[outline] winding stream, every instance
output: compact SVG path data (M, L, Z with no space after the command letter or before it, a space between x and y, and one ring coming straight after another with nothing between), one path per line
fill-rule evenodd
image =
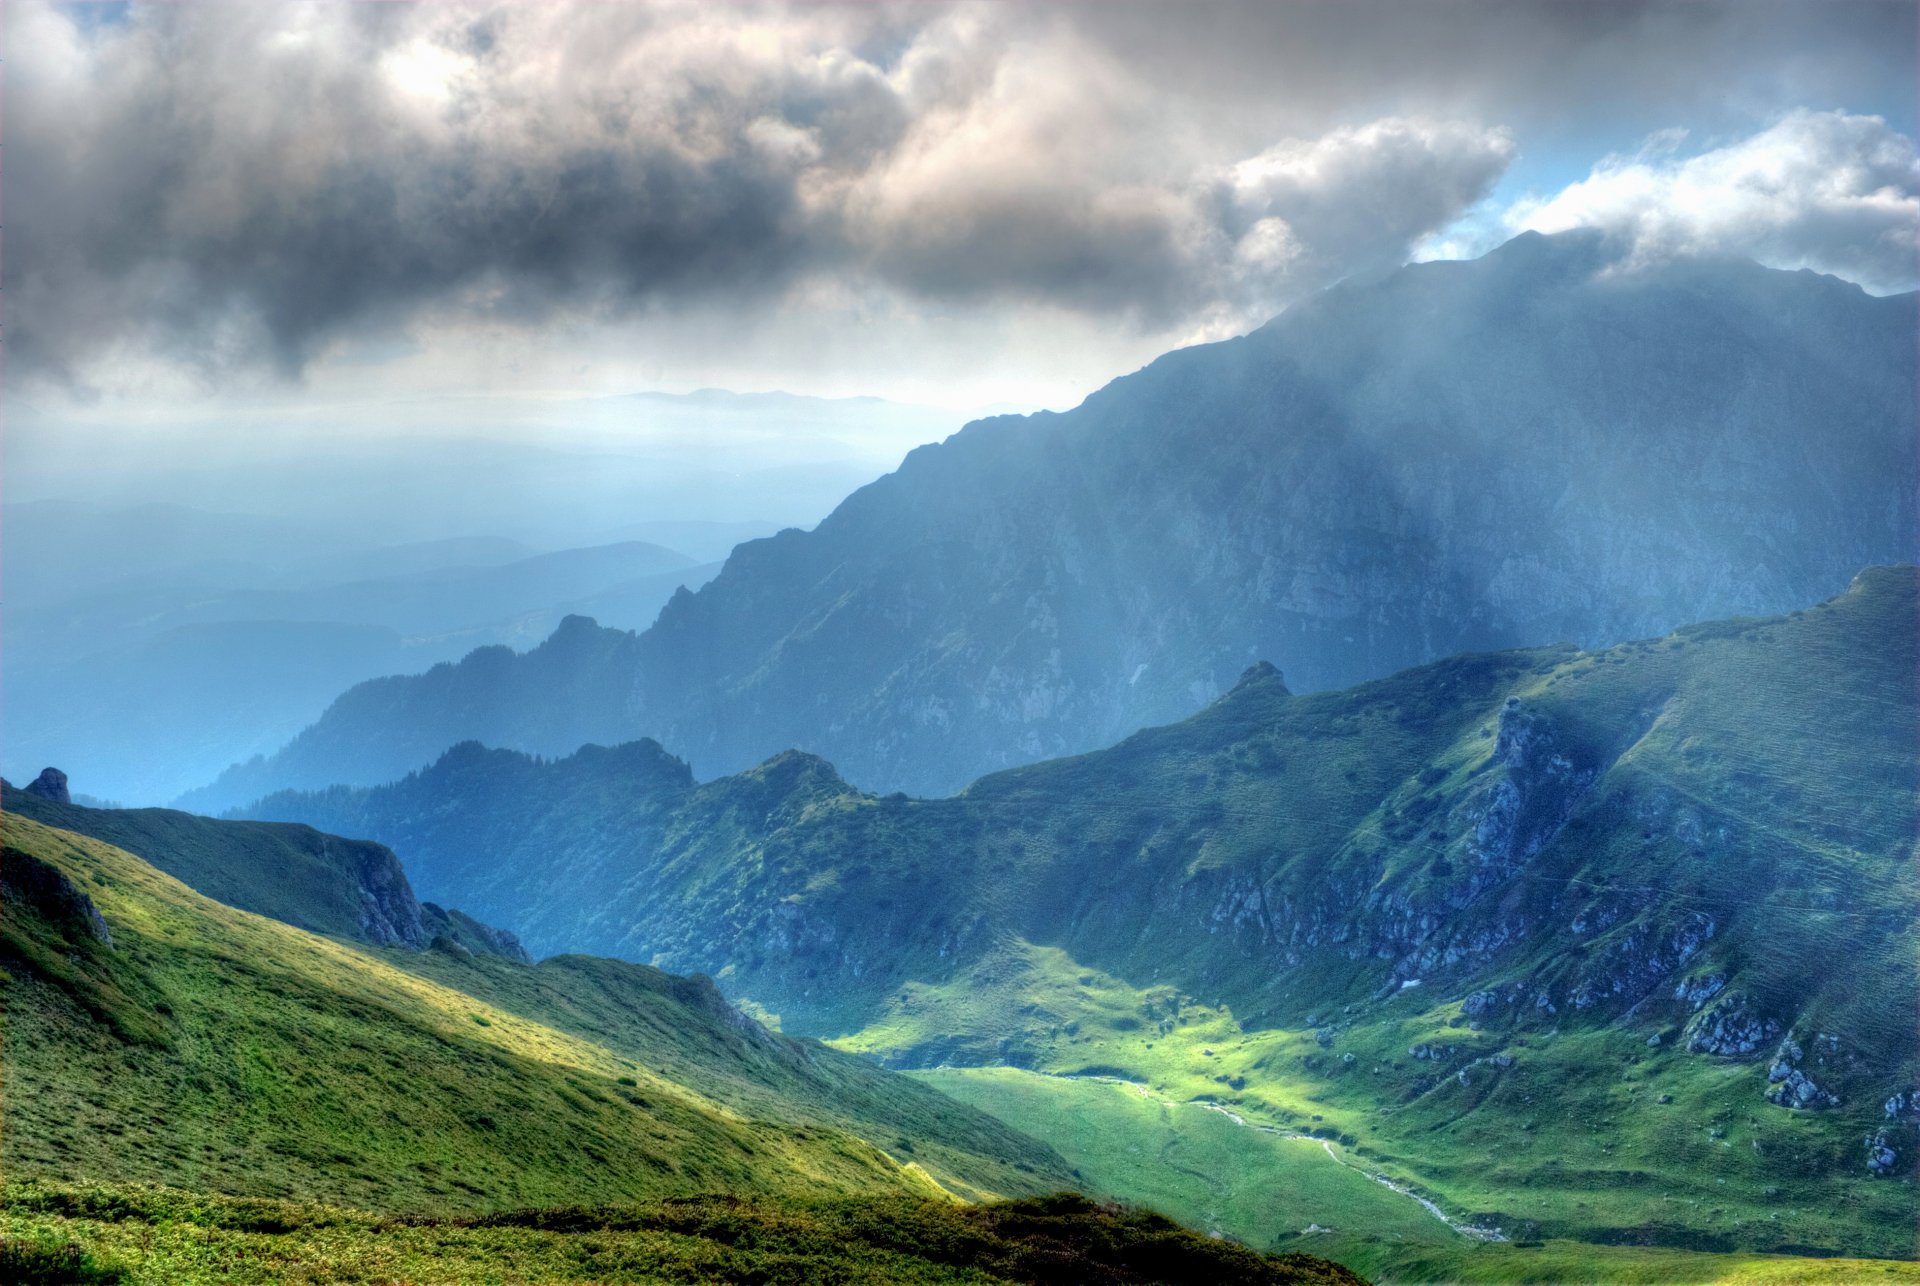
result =
M1299 1140L1318 1144L1332 1161L1361 1175L1365 1178L1417 1203L1433 1217L1458 1234L1471 1240L1485 1242L1503 1242L1508 1239L1499 1230L1457 1220L1428 1198L1414 1191L1406 1185L1355 1163L1343 1155L1332 1140L1253 1122L1220 1104L1174 1100L1153 1093L1149 1087L1141 1083L1110 1076L1063 1076L1058 1079L1092 1081L1128 1088L1149 1101L1165 1107L1190 1107L1210 1111L1225 1117L1237 1126L1291 1140Z

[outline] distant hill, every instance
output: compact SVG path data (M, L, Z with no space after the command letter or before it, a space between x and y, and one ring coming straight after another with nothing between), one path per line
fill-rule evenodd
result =
M439 558L500 556L505 542L441 541L336 560L340 571L391 557L387 575L345 582L226 586L201 584L184 570L62 598L10 608L6 623L7 760L16 773L42 762L71 763L109 796L148 803L170 799L237 760L273 751L315 719L341 690L374 676L415 673L488 645L537 643L570 611L589 610L612 625L645 628L679 587L703 585L719 569L658 545L633 540L473 565L440 565Z
M994 769L1089 749L1198 710L1256 658L1274 660L1300 692L1336 688L1461 651L1570 641L1591 646L1662 633L1687 621L1790 610L1838 592L1859 567L1916 558L1915 297L1875 298L1832 278L1714 260L1617 271L1596 236L1523 236L1477 261L1420 264L1330 289L1241 339L1177 351L1104 388L1070 413L981 420L852 495L819 526L741 545L712 583L671 602L639 637L567 623L551 643L515 659L489 655L432 677L349 692L285 749L193 796L196 808L225 809L275 789L390 781L466 738L542 754L651 735L706 775L737 771L791 746L826 756L865 788L942 794Z
M795 1030L835 1037L899 1066L991 1065L1117 1076L1305 1130L1313 1121L1419 1173L1431 1192L1516 1234L1728 1249L1806 1246L1887 1256L1911 1253L1912 1188L1878 1176L1911 1173L1917 1156L1915 935L1920 900L1914 569L1865 571L1845 594L1804 612L1703 624L1599 651L1562 647L1466 655L1337 692L1295 694L1272 666L1256 665L1203 713L1098 752L987 776L951 799L917 800L858 791L818 757L788 752L740 775L698 785L684 763L647 741L551 761L468 745L390 786L274 796L251 811L375 837L396 847L423 888L519 925L537 949L578 948L709 973ZM1669 1204L1707 1183L1711 1207Z

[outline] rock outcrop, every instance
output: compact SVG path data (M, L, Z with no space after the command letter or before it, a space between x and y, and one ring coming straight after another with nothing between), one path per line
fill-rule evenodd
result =
M1725 1058L1750 1059L1763 1047L1780 1036L1783 1027L1777 1019L1753 1012L1745 994L1731 993L1714 1006L1699 1013L1688 1025L1686 1031L1686 1047L1690 1052L1703 1053Z
M50 923L63 928L73 941L75 934L87 936L111 951L114 946L111 932L92 900L58 869L34 856L7 846L0 855L0 902L19 901Z
M45 767L35 779L23 788L27 792L55 803L68 804L72 802L66 773L54 767Z

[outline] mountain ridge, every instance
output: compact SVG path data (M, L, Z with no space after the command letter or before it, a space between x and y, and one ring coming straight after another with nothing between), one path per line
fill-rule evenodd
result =
M11 813L2 818L9 907L0 937L8 1004L9 1180L185 1183L201 1192L342 1203L372 1210L483 1211L516 1204L624 1200L681 1193L1026 1194L1070 1181L1057 1156L992 1119L839 1052L772 1033L732 1008L709 982L615 961L570 957L534 965L452 949L386 950L329 939L211 901L124 850Z
M313 932L418 951L443 942L471 952L530 963L516 935L437 904L418 900L397 856L386 846L329 835L306 825L216 820L174 810L91 808L0 780L0 812L31 819L49 827L85 835L141 856L148 863L219 902Z
M277 789L389 781L468 737L545 754L650 735L709 775L742 769L789 745L820 752L872 789L946 794L987 771L1095 747L1198 709L1259 656L1277 662L1303 691L1332 689L1457 652L1571 640L1595 646L1664 632L1688 621L1786 610L1840 591L1858 567L1915 558L1912 295L1876 299L1834 279L1725 262L1678 263L1655 271L1599 270L1592 237L1520 238L1477 261L1423 263L1323 292L1241 338L1175 351L1097 391L1071 412L980 419L853 494L816 527L741 544L711 583L671 600L643 635L604 631L569 660L548 649L438 679L434 697L356 689L274 757L235 769L185 802L218 811Z
M1524 1235L1625 1236L1613 1220L1654 1221L1661 1184L1739 1183L1765 1218L1766 1192L1797 1182L1899 1218L1899 1193L1871 1183L1912 1168L1920 1143L1900 1103L1914 1075L1912 933L1920 902L1911 856L1916 819L1915 571L1871 568L1837 599L1783 616L1710 622L1595 652L1564 646L1454 657L1346 690L1295 695L1275 668L1255 666L1236 688L1184 722L1140 731L1109 749L991 774L946 800L874 795L851 786L819 756L787 751L738 776L701 783L654 743L546 763L479 746L395 786L268 799L260 809L390 841L425 882L500 900L532 937L704 972L790 1029L828 1036L898 1067L999 1065L1151 1081L1296 1130L1323 1116L1422 1174L1453 1203ZM1652 1087L1704 1111L1746 1111L1752 1152L1714 1160L1672 1133L1618 1135L1634 1151L1614 1160L1580 1122L1642 1112ZM1531 1142L1579 1158L1579 1175L1439 1162L1429 1128L1513 1143L1522 1116L1566 1102L1568 1119ZM1803 1221L1789 1239L1766 1223L1721 1248L1843 1244ZM1573 1193L1588 1183L1624 1185L1618 1213L1579 1213ZM1539 1183L1568 1184L1565 1208L1548 1220L1518 1195ZM1853 962L1844 980L1804 967L1839 950ZM1903 1244L1850 1223L1846 1235L1904 1254ZM615 771L625 755L655 770L646 780ZM439 822L472 807L466 830ZM1671 1230L1651 1243L1693 1245Z

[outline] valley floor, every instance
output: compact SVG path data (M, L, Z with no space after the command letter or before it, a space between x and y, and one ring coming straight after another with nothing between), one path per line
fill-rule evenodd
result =
M1257 1122L1217 1104L1169 1099L1140 1083L1108 1077L1052 1075L1003 1067L937 1069L912 1074L960 1100L991 1112L1017 1128L1043 1134L1075 1169L1089 1190L1145 1203L1192 1227L1259 1247L1311 1253L1343 1263L1378 1283L1780 1283L1920 1282L1920 1261L1813 1257L1605 1245L1561 1239L1517 1243L1494 1239L1462 1212L1447 1210L1328 1139L1309 1137Z

